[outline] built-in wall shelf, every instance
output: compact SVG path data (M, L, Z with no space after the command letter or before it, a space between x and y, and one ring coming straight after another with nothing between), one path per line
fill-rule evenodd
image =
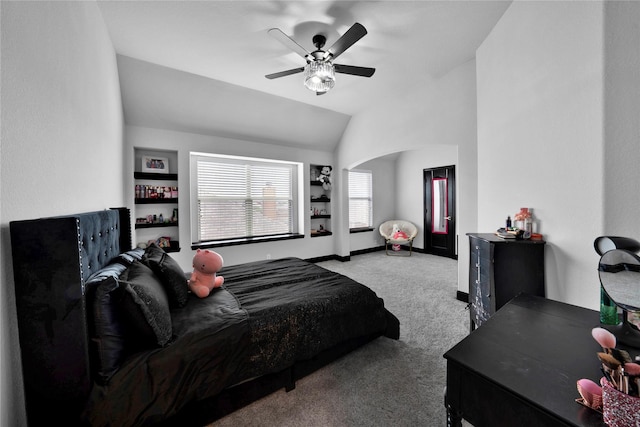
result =
M135 204L168 204L166 203L173 204L177 204L178 202L178 198L135 198L134 201Z
M311 197L311 202L314 203L330 203L331 200L327 197L326 196L323 196L319 197Z
M178 193L178 151L158 150L143 148L134 148L133 186L134 190L135 245L146 245L154 241L167 252L179 252Z
M328 185L323 181L322 170L328 166L323 165L311 165L310 166L310 212L309 216L310 220L310 237L328 236L332 235L331 228L331 183Z
M158 180L177 181L178 179L178 173L171 173L163 174L165 173L142 172L134 172L134 179L154 180Z
M135 226L136 229L152 228L171 227L178 227L178 223L176 222L165 222L161 223L157 222L159 223L136 223Z

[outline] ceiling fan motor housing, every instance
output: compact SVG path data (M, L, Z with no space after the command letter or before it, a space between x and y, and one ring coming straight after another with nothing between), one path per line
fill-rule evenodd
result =
M314 45L317 49L321 49L325 44L326 42L326 38L325 36L321 34L316 34L312 39L312 41Z

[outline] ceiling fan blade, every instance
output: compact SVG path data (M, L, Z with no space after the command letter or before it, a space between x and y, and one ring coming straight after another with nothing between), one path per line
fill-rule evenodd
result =
M278 28L273 28L267 31L273 37L279 41L284 45L302 57L306 59L310 54L309 52L288 36Z
M297 68L266 75L264 76L268 79L273 79L290 75L302 72L304 71L304 67L301 67Z
M363 67L346 65L338 64L334 64L335 72L340 73L353 75L367 77L371 77L375 72L375 68Z
M365 35L368 33L365 27L358 23L355 23L352 27L337 40L327 51L334 59L336 58Z

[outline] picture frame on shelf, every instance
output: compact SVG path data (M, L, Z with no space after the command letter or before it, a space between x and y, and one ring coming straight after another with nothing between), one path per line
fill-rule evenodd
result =
M169 174L169 159L164 157L152 156L142 156L142 161L141 168L142 172L156 173L165 174Z

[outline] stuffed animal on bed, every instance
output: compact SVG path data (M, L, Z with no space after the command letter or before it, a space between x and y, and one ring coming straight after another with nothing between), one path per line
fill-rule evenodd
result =
M189 280L189 289L200 298L204 298L208 296L212 289L220 287L224 282L224 277L217 276L217 272L223 267L223 257L214 251L206 250L202 250L198 249L193 259L193 266L194 270Z

